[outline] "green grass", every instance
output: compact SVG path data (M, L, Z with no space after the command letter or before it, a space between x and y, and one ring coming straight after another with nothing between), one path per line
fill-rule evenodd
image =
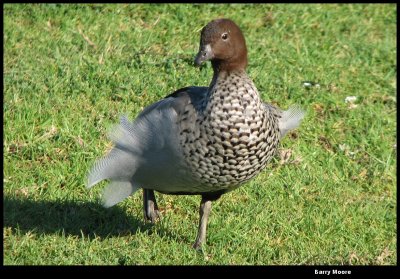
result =
M4 265L127 264L239 264L276 265L321 264L396 265L396 102L396 5L375 4L337 5L177 5L53 5L9 4L4 6L4 176ZM86 173L96 159L104 155L111 146L106 130L126 112L132 119L145 107L179 88L190 85L208 85L213 72L209 64L201 71L191 65L199 44L199 31L209 20L223 16L235 20L245 33L249 54L248 72L265 100L285 108L297 102L305 108L307 115L300 128L282 140L281 148L293 152L286 164L277 156L257 178L213 203L205 254L196 253L191 247L197 233L199 196L156 195L164 218L154 226L143 222L141 192L110 209L101 208L99 199L104 183L89 192L85 187ZM301 83L306 80L320 82L320 87L305 88ZM356 108L344 102L346 96L357 96Z

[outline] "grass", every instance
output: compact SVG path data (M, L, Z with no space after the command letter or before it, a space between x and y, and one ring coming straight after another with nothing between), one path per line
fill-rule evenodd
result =
M297 265L301 264L396 265L396 102L396 4L306 5L293 4L217 5L168 4L102 5L8 4L4 6L4 124L3 128L4 176L4 265L111 265L182 264ZM290 159L277 156L259 176L236 191L227 194L213 204L205 254L196 253L191 247L197 231L199 196L156 195L164 218L154 226L143 222L141 193L137 194L110 209L103 209L99 203L102 186L89 191L85 189L86 173L96 158L103 156L112 146L106 135L108 129L124 112L133 118L145 107L179 88L190 85L208 85L213 72L209 64L201 71L191 65L199 43L199 31L209 20L224 16L236 21L245 34L249 51L249 73L265 100L285 108L298 102L308 113L299 129L285 138L280 147ZM357 96L355 104L344 103L347 96ZM320 86L304 87L303 81L318 82Z

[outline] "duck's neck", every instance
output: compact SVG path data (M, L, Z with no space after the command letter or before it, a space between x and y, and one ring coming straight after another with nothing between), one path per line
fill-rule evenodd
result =
M232 80L234 80L238 78L241 79L248 79L247 73L246 73L244 69L235 69L237 70L227 71L223 71L217 70L219 71L214 70L212 79L209 87L211 92L215 86L223 84L228 83Z
M246 48L243 48L241 53L236 54L233 58L226 60L213 59L211 62L214 72L215 73L224 72L241 71L245 71L246 68L248 63L247 56L247 52Z
M229 105L230 100L239 100L239 104L246 104L250 102L254 105L257 103L262 104L261 98L255 86L250 78L249 78L244 69L238 69L231 71L215 71L209 88L208 95L206 99L209 106L214 102L222 102L223 106Z

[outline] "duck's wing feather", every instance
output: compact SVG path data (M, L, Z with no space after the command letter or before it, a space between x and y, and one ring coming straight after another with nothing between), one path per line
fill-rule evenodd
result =
M207 87L187 87L176 91L165 98L145 108L132 123L124 115L121 119L120 123L112 128L108 135L114 144L113 149L106 156L95 163L88 175L87 187L90 188L104 179L110 179L112 182L104 192L103 198L105 206L111 206L127 197L140 188L147 188L169 192L178 191L188 191L181 188L190 184L192 179L187 169L180 150L178 117L189 105L195 110L199 110L207 92Z

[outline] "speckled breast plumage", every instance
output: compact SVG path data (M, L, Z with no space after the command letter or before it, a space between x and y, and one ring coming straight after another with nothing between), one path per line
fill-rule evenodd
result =
M280 139L279 135L278 120L275 114L266 110L253 83L244 72L239 72L220 77L211 85L207 96L197 110L193 109L192 104L188 104L178 121L180 129L180 144L183 150L184 158L198 184L194 186L200 193L203 189L210 192L210 188L216 191L224 189L233 190L256 175L264 168L275 152Z

